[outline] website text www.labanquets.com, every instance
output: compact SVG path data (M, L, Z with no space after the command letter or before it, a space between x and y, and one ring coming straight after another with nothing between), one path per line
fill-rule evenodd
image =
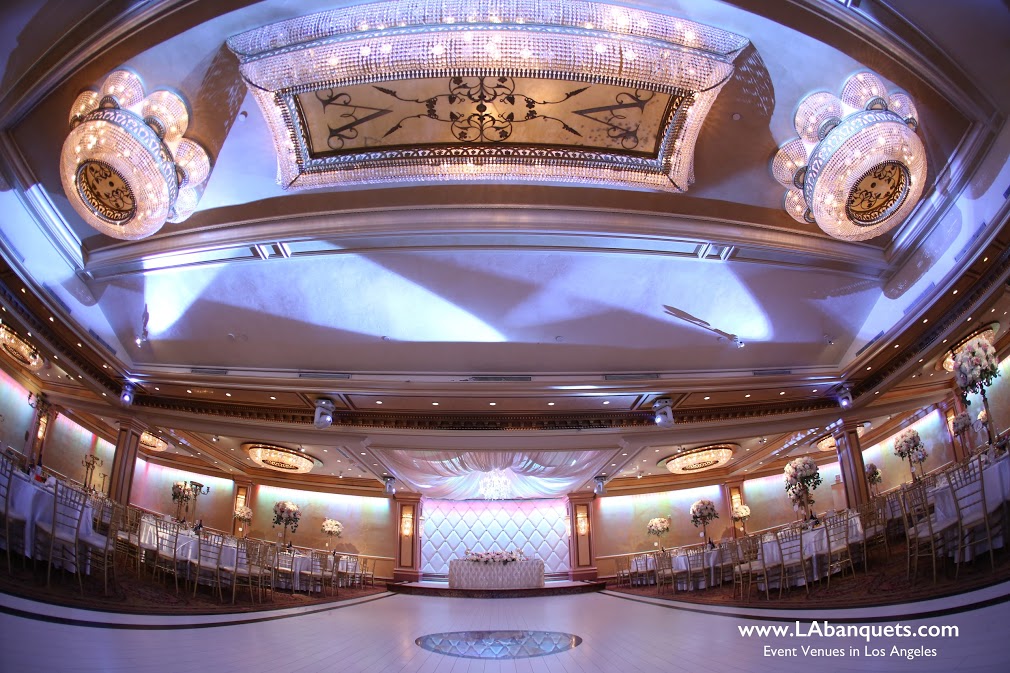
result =
M828 621L813 620L809 622L796 621L790 624L737 625L740 637L760 639L779 639L784 638L811 639L808 643L792 645L772 644L762 644L762 655L768 657L898 657L911 660L939 655L939 647L916 646L906 641L913 639L939 639L959 637L959 627L955 625L926 624L915 626L900 623L886 624L832 624ZM853 645L853 639L864 641Z

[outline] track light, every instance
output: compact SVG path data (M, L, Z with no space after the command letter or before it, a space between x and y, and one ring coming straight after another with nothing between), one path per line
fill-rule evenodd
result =
M595 494L601 496L605 494L605 489L606 475L599 475L594 478L595 484L593 489Z
M318 429L324 429L330 426L333 421L333 413L335 409L335 405L333 401L327 398L318 398L315 403L314 426Z
M393 495L396 493L395 484L395 477L390 476L383 477L384 486L384 490L387 495Z
M653 404L654 418L657 425L663 427L671 427L675 422L672 411L670 398L658 398Z
M851 406L853 400L851 393L848 388L843 387L838 391L837 397L839 405L843 408L847 408Z
M741 349L745 347L745 342L742 341L738 336L734 336L732 339L732 343L737 347L735 348Z
M132 404L134 400L134 389L132 385L127 384L123 386L120 397L120 401L124 406L128 406Z

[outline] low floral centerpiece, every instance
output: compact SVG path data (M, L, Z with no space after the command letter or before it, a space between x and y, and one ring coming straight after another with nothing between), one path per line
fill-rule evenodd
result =
M472 562L485 564L496 563L500 563L504 565L514 561L523 561L527 560L523 552L517 549L511 551L475 552L466 548L465 555L465 560Z
M703 530L701 534L703 540L708 540L707 531L707 524L720 517L714 503L710 500L704 499L700 499L692 504L690 510L692 524L696 527L702 526Z
M873 463L866 464L865 472L868 485L869 484L871 492L875 492L882 481L882 475L878 467Z
M659 545L663 538L670 530L670 519L666 517L657 517L650 520L647 524L647 534L656 536L660 540L655 544Z
M914 467L914 462L919 462L921 472L921 464L925 460L927 453L919 434L914 428L909 428L896 438L894 449L894 454L903 460L908 460L910 469L913 479L916 477Z
M785 489L792 503L794 511L803 511L806 519L813 519L811 508L815 501L811 494L822 482L818 467L812 458L808 456L801 456L789 462L784 469Z
M325 518L322 524L321 532L329 538L340 537L343 530L343 525L340 521L329 518ZM326 546L328 547L329 543L327 541Z
M746 534L746 523L751 515L751 511L750 507L744 504L736 504L733 509L731 516L732 520L741 524L743 532Z
M991 416L986 393L986 389L999 374L999 364L995 349L988 339L981 337L976 337L964 345L955 355L953 365L953 371L957 385L961 390L961 396L966 405L970 405L969 393L976 393L981 395L987 418ZM986 424L990 444L995 443L995 434L991 424Z
M300 509L298 505L290 501L279 501L274 504L273 511L274 515L273 526L283 525L283 543L287 544L287 534L289 527L293 534L297 529L301 515Z

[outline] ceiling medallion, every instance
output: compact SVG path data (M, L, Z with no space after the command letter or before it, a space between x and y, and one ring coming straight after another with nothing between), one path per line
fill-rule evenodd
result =
M995 345L995 338L1000 328L999 322L993 322L972 332L960 340L948 351L945 354L937 369L942 369L948 372L953 372L954 368L954 360L956 356L966 344L976 338L980 337L988 341L991 345Z
M656 464L660 467L664 467L674 474L690 474L708 470L723 466L730 461L735 450L740 448L738 444L722 443L682 451L662 459Z
M255 463L265 468L286 473L309 473L315 466L323 464L319 460L301 451L281 446L259 443L242 444L243 449Z
M34 372L39 371L45 364L44 359L35 347L25 341L5 325L0 324L0 346L4 353L21 365Z
M671 16L580 0L545 0L534 3L505 3L489 0L406 0L347 7L275 23L233 37L227 41L270 127L278 157L278 182L285 188L426 181L536 181L628 185L682 193L693 180L693 148L708 111L734 70L732 62L749 42L739 35Z
M163 452L167 450L169 446L167 442L149 432L144 431L140 438L140 445L142 449L151 452Z
M917 135L918 117L914 104L906 93L888 92L879 77L870 71L851 76L844 84L840 98L826 92L813 93L801 101L794 120L798 137L781 146L772 163L773 176L787 189L783 208L797 221L816 224L833 238L856 241L869 239L885 233L902 222L916 206L924 188L927 169L925 151Z
M185 101L177 94L159 89L146 96L138 75L126 70L117 70L109 75L99 92L89 90L81 93L74 102L69 119L71 130L63 146L60 169L64 190L75 210L93 228L114 238L132 240L152 235L167 222L182 222L195 211L199 198L198 187L207 179L210 169L209 158L201 146L184 136L189 124L189 113Z

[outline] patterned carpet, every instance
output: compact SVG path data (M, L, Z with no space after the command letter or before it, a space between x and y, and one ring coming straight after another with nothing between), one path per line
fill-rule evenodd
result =
M969 563L963 564L955 580L955 563L949 559L945 566L938 566L936 583L932 583L932 570L927 559L920 562L918 577L914 582L907 578L905 542L891 542L889 558L885 558L883 549L871 551L868 571L864 570L861 562L856 562L854 575L846 571L845 576L833 575L829 588L824 580L811 584L809 597L801 586L785 590L780 600L777 588L770 590L770 601L766 600L764 592L753 586L748 601L741 600L739 588L735 597L730 574L723 585L698 591L678 591L672 595L666 587L661 595L655 586L631 587L618 587L611 581L607 589L633 595L703 604L769 606L777 608L809 609L813 606L826 608L867 607L909 602L956 594L1010 580L1010 554L1005 550L997 550L995 556L996 568L992 571L988 552Z

